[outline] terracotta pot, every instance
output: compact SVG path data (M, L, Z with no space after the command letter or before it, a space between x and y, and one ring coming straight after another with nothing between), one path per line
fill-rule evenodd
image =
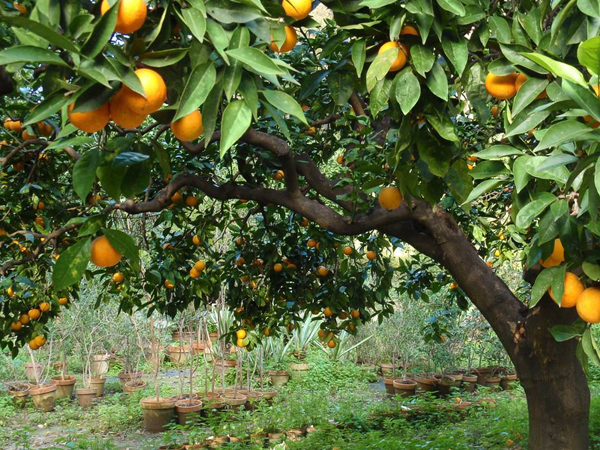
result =
M169 398L159 398L157 401L156 397L149 397L141 400L140 402L144 418L144 426L147 432L159 432L164 431L164 427L170 422L173 416L175 407L175 402Z
M473 392L475 390L477 381L477 375L470 374L468 375L463 375L463 386L465 390L469 392Z
M286 371L270 371L269 373L271 380L271 382L276 389L280 389L283 386L288 383L290 376L290 374Z
M193 354L201 354L204 352L205 348L205 344L203 341L199 341L195 340L192 343L192 348Z
M60 376L55 376L51 378L50 383L57 386L56 393L56 399L71 398L76 380L75 376L65 375L64 377Z
M449 375L455 378L456 381L460 382L463 380L464 372L465 371L460 370L457 370L449 372Z
M31 385L24 383L13 384L8 386L8 392L13 398L14 405L18 408L24 408L26 404L26 400L30 390Z
M118 375L119 381L121 385L121 387L124 387L126 383L133 380L137 380L141 379L143 375L142 371L136 371L134 372L120 372Z
M403 397L407 397L415 395L417 384L414 380L406 379L393 379L393 386L395 390L395 393L400 395Z
M282 442L284 437L284 433L277 432L275 433L268 433L269 444L274 444Z
M90 381L90 388L96 388L97 390L97 397L102 397L104 392L104 387L106 380L106 378L102 377L98 378L91 378Z
M301 440L303 438L304 434L303 430L299 429L292 429L290 430L289 430L285 433L288 439L293 442L297 442Z
M500 377L492 376L488 376L484 378L485 384L485 385L493 390L498 390L500 386L501 379Z
M296 379L300 378L306 375L310 369L310 365L306 363L291 363L289 366L291 378Z
M232 393L224 393L221 397L224 404L233 409L237 409L241 406L246 404L247 398L245 395Z
M43 373L43 368L42 364L36 363L36 367L35 371L34 368L33 363L25 363L25 368L27 380L31 382L35 382L42 377ZM36 376L36 371L37 373L37 379Z
M220 447L229 442L229 438L228 436L224 436L222 437L216 437L211 440L210 440L208 444L209 448L216 448Z
M31 386L29 393L31 397L36 408L41 411L45 412L52 411L55 405L56 385L45 384L43 385Z
M473 402L463 401L465 402L460 402L462 403L455 404L455 408L459 410L463 410L469 407L472 403Z
M109 364L110 354L103 354L101 355L93 355L92 360L91 369L92 373L95 377L99 377L104 374L108 372L109 368Z
M181 400L187 400L191 399L195 400L198 399L198 394L192 393L193 394L187 393L185 394L181 394L170 397L176 402L177 402Z
M143 389L147 387L147 382L143 380L139 379L137 380L133 380L126 382L124 386L123 387L123 392L128 393L126 394L131 395L135 392Z
M495 367L489 366L491 367L480 367L472 370L473 374L476 374L478 378L477 379L477 383L485 386L485 379L492 371L496 372L496 367Z
M437 379L423 375L418 375L415 377L415 381L419 390L426 391L437 391Z
M183 332L181 333L177 331L172 333L172 340L175 341L182 341L182 340L187 343L188 342L193 338L195 333L191 332Z
M181 425L185 425L187 422L189 414L198 413L201 411L203 405L201 401L196 399L187 399L176 402L175 407L176 412L178 417L178 423Z
M93 400L97 397L98 388L79 388L81 389L76 389L76 393L79 405L83 408L88 408L93 404Z
M203 443L202 444L184 445L183 444L183 449L186 450L196 450L209 448L207 446L207 444Z
M202 393L198 393L198 399L203 402L203 411L206 412L214 410L219 410L224 408L225 406L221 399L221 394L213 392Z
M278 396L278 391L276 390L264 390L260 391L257 391L261 393L262 397L268 401L271 401L277 394Z
M216 332L212 332L210 333L209 334L209 338L212 344L216 344L216 343L218 339L218 333Z
M394 365L385 363L387 364L381 364L379 365L381 373L384 378L389 378L393 377L394 367ZM396 372L397 374L398 370L402 367L399 365L395 365Z
M500 385L500 387L504 390L508 390L513 388L516 383L517 378L517 374L509 374L501 378Z
M307 427L306 428L306 434L310 434L315 432L317 431L316 427L315 427L311 425Z
M457 387L459 383L453 376L448 375L444 375L438 379L437 384L439 395L443 397L449 395L450 391L452 387Z
M257 433L252 433L250 436L250 442L261 445L261 447L264 446L267 437L266 433L259 432Z
M189 346L184 345L180 347L174 346L169 346L167 349L170 361L178 365L182 365L186 364L190 356L190 351Z
M250 410L254 410L255 408L255 404L264 398L263 393L259 391L250 391L242 395L245 395L247 399L246 406L245 404L246 409Z

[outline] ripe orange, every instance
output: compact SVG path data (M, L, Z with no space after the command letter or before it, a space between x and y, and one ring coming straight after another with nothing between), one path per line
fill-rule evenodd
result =
M528 78L525 74L521 73L520 72L515 80L515 88L517 92L519 91L522 86ZM545 90L539 94L536 98L536 100L539 99L546 98L547 94Z
M377 255L375 251L370 250L366 252L367 259L372 260L374 260L375 259Z
M199 271L201 272L205 269L206 265L204 261L200 260L195 263L194 268Z
M295 46L297 42L297 33L294 27L290 26L285 26L285 40L280 49L275 42L271 42L270 47L274 52L285 53L291 51Z
M360 312L358 310L355 310L351 311L351 317L354 319L358 319L360 316Z
M170 282L172 281L166 280L165 280L164 284L167 289L173 289L174 287L174 283Z
M600 323L600 287L591 287L584 290L580 295L577 300L576 306L579 317L586 322L591 324Z
M270 336L270 330L269 328L265 328L263 332L265 336L268 336L266 337Z
M240 277L240 279L242 283L246 283L250 281L250 279L249 275L244 275Z
M176 138L181 141L192 141L198 139L203 132L202 114L197 110L196 110L176 121L171 123L171 129Z
M323 312L326 317L332 317L334 316L334 312L328 306L324 308Z
M307 245L309 248L313 248L316 247L317 243L316 240L312 239L310 239L307 241Z
M451 282L449 288L452 290L454 290L458 288L458 284L454 282L452 284Z
M308 135L312 135L311 136L316 134L316 127L312 126L308 128L307 133Z
M39 308L42 312L46 312L50 311L51 307L50 303L48 302L42 302L41 304L40 302Z
M560 304L561 308L571 308L575 306L577 302L578 297L585 289L584 285L575 274L567 271L564 280L564 289ZM556 300L552 293L552 288L550 288L548 292L551 298L556 302Z
M394 48L398 48L398 55L390 67L389 72L396 72L402 69L406 65L407 59L407 52L405 47L401 47L400 43L394 41L390 41L383 44L378 51L378 54L381 54L388 50Z
M273 179L277 181L283 180L285 176L285 174L283 170L277 170L277 172L273 175Z
M336 158L336 162L341 165L343 164L343 160L344 160L342 155L340 155Z
M198 278L201 274L201 271L200 271L194 267L192 267L189 272L190 277L194 279Z
M280 263L276 263L275 265L274 263L273 270L278 273L283 271L283 265Z
M35 339L32 339L28 344L31 349L35 351L35 350L39 349L39 347L36 342Z
M19 319L19 322L23 324L23 325L27 325L30 321L30 318L28 314L22 314Z
M332 339L327 342L327 347L332 349L336 347L337 345L337 343Z
M312 4L311 0L283 0L282 5L285 11L286 15L293 18L297 20L302 20L308 16L312 8Z
M326 334L325 335L325 330L321 329L320 328L318 332L318 336L322 341L325 338Z
M39 202L33 206L34 210L41 210L45 209L45 205L44 202L41 201Z
M515 96L517 91L515 86L515 82L517 77L517 73L513 73L508 75L495 75L491 72L487 74L485 81L485 86L488 93L493 97L500 100L504 100L509 99Z
M115 272L117 273L113 274L112 279L115 284L119 284L123 282L125 277L124 278L124 274L120 272Z
M246 344L244 343L243 339L237 339L237 343L236 341L237 346L241 348L245 347Z
M29 310L27 314L28 315L30 319L35 320L39 319L40 315L41 317L41 312L40 310L36 308L33 308Z
M46 226L45 225L45 221L43 217L37 216L34 220L35 223L42 227Z
M308 219L304 218L304 220L303 218L300 224L300 226L305 227L306 227L310 224L309 223Z
M238 339L243 339L247 336L247 332L243 329L239 329L238 331L237 329L236 335Z
M494 116L498 116L499 112L499 110L498 106L495 105L491 107L490 111L493 117Z
M68 302L68 298L59 298L58 302L59 304L59 305L63 306L67 304Z
M290 331L294 330L295 326L295 324L293 323L289 323L286 325L286 329L287 327L288 331Z
M249 284L249 288L253 290L255 290L257 287L257 283L255 281L251 281Z
M239 267L240 267L245 263L245 259L241 256L236 259L235 264Z
M192 243L197 246L199 246L201 243L201 241L198 235L194 235L192 239Z
M42 336L36 336L34 339L35 343L39 346L37 347L42 347L46 342L45 338Z
M19 321L15 322L14 321L11 325L11 329L14 331L19 331L22 327L22 323Z
M565 261L564 250L562 243L559 238L555 238L553 252L546 260L542 261L540 260L541 265L546 268L560 265L561 263Z
M353 251L353 248L349 246L347 246L343 249L343 253L348 256L352 255Z
M344 320L347 319L348 315L348 313L347 312L344 312L340 313L338 317L339 317L340 320Z
M105 127L108 123L111 115L109 104L108 102L94 110L83 112L73 112L74 107L74 103L71 103L68 108L68 116L71 123L80 130L89 133L94 133L99 131Z
M242 237L237 237L235 241L236 245L241 246L245 243L245 239Z
M21 12L21 15L26 15L28 11L26 7L16 2L14 2L13 5L13 7Z
M147 7L144 0L121 0L118 13L117 21L115 27L115 31L120 33L127 34L133 33L142 27L146 19L147 11ZM103 0L101 4L101 14L104 15L109 10L110 6L107 0Z
M37 135L31 134L26 130L23 130L22 135L22 139L26 141L28 140L35 139Z
M174 203L179 203L183 201L183 197L181 193L177 192L171 197L171 201Z
M15 291L14 293L14 288L11 286L10 285L7 289L7 295L10 297L15 297L16 295Z
M348 324L348 330L352 332L354 332L356 329L356 325L352 322Z
M198 205L198 199L194 196L188 196L187 198L186 196L185 202L187 206L194 207Z
M110 117L116 124L125 129L134 129L140 126L145 121L147 114L136 113L129 108L127 104L123 89L120 89L112 98L109 103Z
M126 86L121 89L123 104L130 110L137 114L150 114L158 110L166 100L167 88L162 76L154 70L146 68L142 68L135 71L142 85L146 97L143 96L133 91Z
M91 256L91 262L100 267L113 267L121 260L122 256L111 244L106 236L97 237L92 243Z
M400 32L400 35L408 35L419 36L418 30L412 25L408 24L410 25L407 25L403 26Z
M389 211L396 209L401 205L403 198L402 194L397 188L393 187L386 187L381 190L378 198L380 206Z
M43 122L38 122L37 125L40 135L47 137L51 136L54 130L52 126L47 123L42 121Z
M322 266L319 266L317 270L317 275L321 277L324 277L328 275L329 271L326 267Z

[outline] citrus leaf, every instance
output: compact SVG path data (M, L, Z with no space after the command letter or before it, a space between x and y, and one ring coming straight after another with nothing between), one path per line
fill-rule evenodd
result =
M250 126L252 118L252 112L243 100L237 100L228 104L223 114L221 125L220 158L240 139Z
M409 113L419 100L421 93L421 89L419 81L412 71L410 67L408 67L398 74L395 80L396 85L395 94L396 99L405 115Z
M61 253L61 257L57 260L52 273L52 281L54 290L58 292L80 281L88 265L91 254L91 237L77 242Z
M270 104L284 113L289 114L299 119L304 124L308 125L304 112L301 106L294 98L285 92L272 90L264 90L260 91L265 98Z
M215 67L212 61L195 67L187 81L183 92L181 95L181 100L178 107L173 122L185 116L198 109L205 101L214 86L217 76Z
M5 65L17 63L39 63L52 64L62 66L67 66L67 63L61 59L59 55L52 51L32 46L15 46L0 51L0 65Z
M80 158L76 162L73 168L73 188L82 201L84 202L92 189L96 174L96 170L98 166L100 158L99 152L97 148L93 148L82 154Z
M140 272L140 267L139 248L132 237L122 231L111 229L103 228L102 233L106 236L113 247L126 258L128 263L135 272Z

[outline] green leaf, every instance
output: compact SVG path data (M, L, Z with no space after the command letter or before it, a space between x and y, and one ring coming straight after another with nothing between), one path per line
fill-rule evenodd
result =
M32 46L13 46L0 51L0 65L5 65L17 63L32 64L42 63L63 66L67 67L67 64L59 55L52 51Z
M150 181L150 166L147 162L129 167L124 176L121 185L122 194L127 198L133 198L134 196L143 192L148 188Z
M549 329L549 331L553 336L557 342L563 342L569 340L573 338L582 336L587 327L583 321L579 321L571 325L557 325Z
M544 55L533 53L522 53L522 55L530 59L556 76L567 80L582 86L587 86L586 80L581 72L573 66L554 60Z
M366 58L366 43L364 39L360 39L355 42L352 46L351 51L352 61L355 67L357 75L360 79L363 69Z
M250 126L252 118L252 112L245 102L240 100L236 100L228 104L223 114L221 126L220 157L222 158L225 153L240 139Z
M584 88L578 85L568 82L570 81L563 80L562 85L563 92L565 93L592 116L596 120L600 121L600 100L596 94L588 87Z
M526 107L537 98L537 96L545 90L549 83L547 79L539 79L530 77L523 84L517 93L514 101L512 114L515 116L521 112Z
M242 65L239 61L234 60L229 67L226 67L222 83L224 90L225 96L227 100L231 99L241 83L242 73ZM242 26L238 26L231 37L230 44L230 48L237 48L248 45L250 41L250 35L248 29Z
M461 76L466 66L468 60L468 56L467 39L461 38L458 42L447 39L442 39L442 48L445 54L454 67L458 76Z
M190 49L186 48L180 49L170 49L143 53L140 58L144 65L152 67L165 67L174 65L188 55Z
M110 164L105 164L98 167L96 174L104 190L116 201L120 201L121 191L121 184L126 171L126 168L115 168Z
M410 51L411 55L411 60L414 65L415 69L419 74L423 76L432 69L435 61L435 56L433 52L429 48L424 46L420 44L418 44L411 47Z
M482 195L497 188L497 187L501 185L506 182L499 180L486 180L477 185L471 192L467 199L460 205L463 205L469 203L480 197Z
M487 179L500 176L509 174L510 172L506 167L501 161L485 161L476 165L470 172L471 177L476 180L481 179Z
M506 130L506 137L514 136L525 133L533 129L547 118L552 113L548 110L532 113L526 109L521 114L514 118L514 120Z
M540 10L537 6L529 9L526 13L519 13L518 16L519 23L521 24L533 42L538 46L542 37L541 22L541 17Z
M109 41L114 32L117 21L120 0L119 0L103 15L100 18L95 25L92 32L82 47L81 54L89 58L93 58L99 54Z
M591 280L596 281L600 281L600 265L590 262L587 261L582 264L582 268L584 272Z
M525 229L529 227L534 220L542 214L550 204L556 201L556 197L549 193L544 193L545 195L527 204L519 210L516 218L515 223L518 228Z
M128 263L135 272L140 272L140 266L139 249L132 237L122 231L111 229L103 228L102 233L106 236L113 247L126 258Z
M277 66L274 61L259 50L253 47L240 47L242 48L227 50L226 54L243 63L250 69L260 74L269 75L279 75L285 72Z
M576 120L564 120L553 125L546 130L539 143L533 151L537 151L552 147L556 147L565 142L583 140L587 138L589 133L593 132L593 129Z
M351 72L336 71L329 74L327 82L331 96L337 106L342 106L346 104L354 91L356 80Z
M442 138L448 141L459 142L458 136L456 135L455 126L448 114L442 111L437 110L430 114L426 114L426 118L429 123L436 131Z
M466 13L464 6L457 0L437 0L438 5L443 9L456 15L462 18Z
M216 20L224 24L239 23L247 23L262 18L262 13L252 6L226 0L221 0L218 2L205 2L207 13Z
M466 200L473 188L473 183L466 165L463 160L457 160L452 164L445 177L445 180L448 184L452 195L456 201L460 204Z
M558 182L556 183L565 184L568 179L569 175L569 171L564 167L555 167L549 170L539 170L539 168L547 159L547 157L541 156L537 156L531 158L527 161L526 168L530 175L536 178L552 180Z
M596 36L579 44L577 52L577 57L579 62L593 73L600 74L600 36Z
M507 21L502 17L496 16L492 16L489 20L489 24L491 29L495 35L498 42L503 43L510 43L512 39L510 27Z
M209 62L195 67L187 81L178 107L175 115L172 121L175 121L187 115L196 110L204 103L215 84L217 75L213 62Z
M529 308L532 308L537 305L537 304L546 293L551 286L554 275L561 270L558 266L545 269L539 273L535 281L531 291L531 297L529 305Z
M55 291L58 292L79 282L84 274L91 256L91 237L77 242L61 253L61 257L56 262L52 275L52 282Z
M596 18L600 18L600 4L595 0L577 0L577 5L580 11L589 16Z
M55 141L46 147L46 150L57 149L62 149L68 146L74 147L94 142L94 138L87 136L77 136L72 138L60 140Z
M537 169L540 171L547 171L555 168L556 167L564 166L579 161L579 158L576 156L568 154L556 154L548 157Z
M124 167L128 167L148 160L149 156L145 154L134 152L123 152L112 159L112 166L116 168Z
M216 128L217 121L219 112L221 107L223 90L221 84L219 83L213 87L213 88L209 94L205 103L202 109L204 133L204 138L207 144L210 140ZM244 87L245 81L243 78L241 86ZM255 104L258 105L258 98L256 98Z
M96 234L99 230L103 227L106 220L106 215L95 215L90 217L86 218L82 225L79 229L78 237L82 237Z
M298 102L291 96L285 92L273 90L264 90L260 91L265 98L270 104L284 113L291 115L299 119L304 124L308 125L304 112Z
M473 155L480 159L498 160L510 156L519 155L523 155L522 151L511 146L505 145L494 145L486 149L478 152Z
M153 140L152 142L156 157L162 170L163 175L166 176L171 173L171 169L169 156L165 148L157 141Z
M588 357L591 363L597 366L600 366L600 351L597 344L594 339L591 328L587 328L583 334L581 341L582 347L584 352Z
M203 42L206 31L207 25L205 17L201 11L194 7L182 9L180 14L178 15L189 29L192 34L199 42Z
M531 177L527 171L527 163L531 157L530 155L523 155L518 158L514 161L513 168L513 172L515 188L517 193L521 192L525 187L529 181Z
M395 97L400 106L402 111L405 115L409 113L419 100L421 93L420 83L409 66L397 75L395 80L396 86L395 93Z
M73 186L75 191L82 201L85 203L87 196L92 189L95 178L96 170L98 166L100 158L99 150L96 147L85 152L81 156L76 162L73 168Z
M386 76L393 63L398 56L401 49L393 47L379 54L378 54L367 70L366 81L367 91L370 92L378 82Z
M432 93L438 97L445 101L448 99L448 82L445 71L439 63L435 63L431 71L427 74L426 83Z
M370 95L370 100L369 107L373 116L376 117L385 107L388 103L391 90L393 83L391 79L385 78L377 83Z
M23 126L28 126L34 124L47 118L58 111L64 106L69 103L71 99L62 92L58 92L49 96L36 106L34 110L27 116L27 120L23 124Z
M523 55L523 53L530 52L530 48L519 45L513 44L500 44L500 48L505 57L514 64L520 66L524 67L533 71L540 74L546 74L549 72L547 70L530 59Z
M417 143L420 158L427 164L427 167L431 173L439 177L445 177L449 169L452 155L451 148L446 146L440 146L432 137L427 139L420 139Z
M39 36L54 45L76 54L79 54L79 49L71 40L48 27L40 22L23 17L15 16L0 16L0 22L5 22L10 25L23 28Z

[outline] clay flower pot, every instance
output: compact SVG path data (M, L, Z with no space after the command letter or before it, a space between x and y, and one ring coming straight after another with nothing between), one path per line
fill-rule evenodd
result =
M417 384L414 380L406 379L393 379L393 386L395 390L395 393L400 395L403 397L407 397L415 395Z
M75 376L67 375L65 376L55 376L51 378L50 383L57 386L56 393L56 399L71 398L73 391L75 383L76 385L76 380Z
M136 371L134 372L120 372L118 375L119 381L121 385L121 387L124 387L126 383L133 380L137 380L141 379L143 375L142 371Z
M176 402L177 402L181 400L188 400L192 399L194 400L198 399L198 394L194 393L184 393L186 394L181 394L170 397Z
M94 376L99 377L104 374L108 372L109 368L109 361L111 356L108 354L104 354L100 355L93 355L92 358L91 371Z
M88 408L93 404L93 400L97 397L98 388L79 388L81 389L76 389L76 393L79 405L83 408Z
M288 439L293 442L297 442L301 440L303 438L304 434L303 430L299 429L290 429L285 433Z
M296 379L300 378L306 375L310 369L310 365L307 363L290 363L289 367L290 371L290 374L291 378Z
M41 378L43 373L43 368L42 364L36 363L35 368L34 370L34 366L33 363L25 363L25 368L27 380L30 382L36 382L36 380ZM37 379L36 376L36 371L37 373Z
M38 385L30 387L29 393L33 401L36 408L41 411L45 412L52 411L55 405L56 385L45 384L43 385Z
M477 375L469 374L464 374L462 380L464 389L469 392L473 392L475 390L477 381Z
M437 390L437 379L423 375L416 375L415 379L418 389L425 391L433 391Z
M513 373L514 374L508 374L502 377L501 376L500 386L503 390L507 390L512 388L515 383L517 379L517 375Z
M192 341L192 351L194 355L204 353L205 347L205 343L202 341L201 341L196 340Z
M290 376L290 374L286 371L270 371L269 373L271 380L271 382L276 389L278 389L288 383Z
M168 354L171 362L178 365L182 365L186 364L190 356L190 350L188 345L184 345L182 346L169 346L167 349Z
M395 395L395 390L393 385L394 379L395 378L389 377L383 377L384 387L385 385L386 395L391 396Z
M486 386L493 390L498 390L500 386L501 378L496 376L486 376L484 380Z
M181 425L185 425L187 422L189 414L198 413L201 411L203 405L201 401L196 399L184 399L176 402L175 407L176 412L178 417L178 423Z
M8 392L13 398L14 405L18 408L24 408L26 404L26 401L31 385L24 383L16 383L8 386Z
M199 393L197 398L203 402L203 412L206 413L213 410L218 410L222 409L226 406L222 401L220 394L215 392L209 392L205 393Z
M457 387L459 383L453 376L447 375L443 375L438 379L437 384L439 395L443 397L449 395L450 391L452 387Z
M229 407L233 409L237 409L241 406L246 404L247 400L247 396L237 393L224 393L221 397L223 403Z
M263 393L259 391L249 391L244 394L247 398L247 401L245 407L249 410L254 410L255 408L255 404L263 398L264 398Z
M123 392L128 393L126 394L131 395L135 392L143 389L147 387L147 382L143 380L139 379L135 380L127 381L123 387Z
M99 397L103 396L104 391L104 387L106 380L106 378L102 377L98 378L91 378L90 381L90 388L96 388L97 390L97 397Z
M169 398L159 398L157 401L156 397L149 397L141 400L140 402L144 419L144 426L147 432L159 432L164 431L164 427L170 422L173 416L175 407L175 402Z

